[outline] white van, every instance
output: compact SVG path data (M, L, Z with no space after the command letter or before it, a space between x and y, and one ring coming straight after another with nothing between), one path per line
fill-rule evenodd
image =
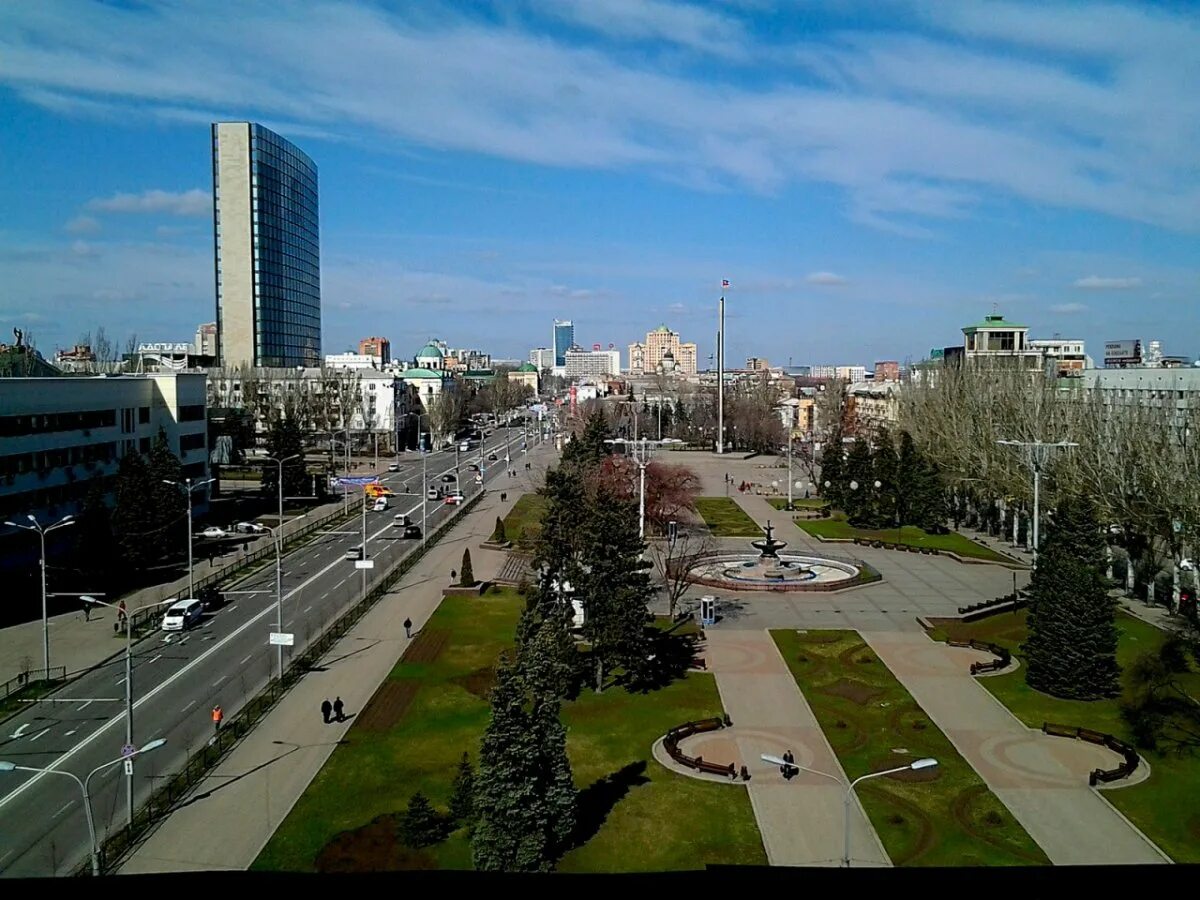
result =
M170 606L163 616L161 627L163 631L183 631L194 626L201 621L204 606L201 600L194 598L180 600Z

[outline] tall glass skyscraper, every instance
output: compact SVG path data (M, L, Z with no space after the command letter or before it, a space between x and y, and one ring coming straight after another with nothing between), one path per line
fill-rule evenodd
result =
M565 354L574 344L574 329L572 320L556 320L553 325L553 347L556 366L565 366L566 361Z
M216 300L220 362L227 367L245 364L261 367L319 366L322 362L317 168L311 159L294 145L255 122L213 123L212 129Z

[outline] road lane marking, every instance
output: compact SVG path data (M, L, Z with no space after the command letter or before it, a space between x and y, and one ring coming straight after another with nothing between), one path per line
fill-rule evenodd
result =
M121 685L119 684L123 684L125 680L125 676L123 676L118 679L117 678L116 684Z
M10 737L13 739L17 739L21 737L25 730L29 728L31 724L27 723L20 726Z
M83 703L78 708L77 706L77 711L82 711L94 701L90 699Z
M245 622L185 666L161 682L133 704L135 710L154 699L157 695L185 676L215 653L275 610L269 606ZM74 747L58 756L47 768L60 768L77 754L124 719L124 711L91 733ZM7 805L45 777L45 772L39 772L11 791L0 799L0 809ZM341 558L334 560L314 575L285 595L284 600L289 599L341 564ZM374 537L381 535L390 527L390 523L379 530ZM198 701L194 700L183 708L184 712ZM422 504L416 504L408 514L419 508Z
M46 734L50 730L49 726L41 731L34 735L30 736L30 741L35 741Z
M60 815L65 812L69 809L74 805L74 801L70 801L62 806L57 812L53 814L52 818L56 818Z
M310 606L305 607L304 612L309 612L313 609L312 605L308 605Z
M66 732L64 736L70 736L76 733L78 729L73 729Z
M193 706L197 705L197 700L194 699L182 708L181 712L185 712Z
M254 654L250 654L240 661L240 665L244 666L252 659Z
M223 675L211 684L214 687L218 687L222 682L228 678L228 675Z
M154 657L147 662L146 665L151 664L155 662L160 659L162 655L160 654Z

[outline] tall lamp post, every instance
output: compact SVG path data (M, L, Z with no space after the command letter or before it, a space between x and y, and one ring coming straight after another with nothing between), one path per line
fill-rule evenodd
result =
M285 463L301 458L303 454L293 454L283 458L264 458L265 462L275 464L277 469L278 516L276 528L271 533L276 545L276 591L277 633L282 633L283 629L282 616L282 595L281 572L283 514L283 481L282 477L283 467ZM277 644L277 671L278 677L282 682L283 668L283 644Z
M938 760L931 758L920 758L907 765L865 774L851 781L846 787L844 798L844 833L842 867L850 867L851 863L850 849L851 819L851 806L856 786L862 781L906 771L923 769L938 766ZM759 757L765 762L785 768L791 768L828 778L842 785L844 780L836 776L787 761L774 755L763 754Z
M60 769L48 769L19 765L9 761L0 761L0 773L23 771L44 774L58 774L71 778L79 787L82 793L84 810L89 833L91 864L91 872L93 876L101 876L100 851L95 828L90 797L90 780L97 773L118 763L157 749L167 742L165 738L159 738L151 741L139 749L135 749L130 753L104 763L93 769L82 779L71 772Z
M192 522L192 495L195 489L205 486L214 482L217 479L211 478L194 483L189 477L181 482L163 479L163 483L179 487L184 490L187 501L188 559L189 598L195 598L193 567L193 546L194 540Z
M1005 440L997 440L1000 445L1018 447L1022 460L1032 471L1034 488L1032 534L1032 563L1036 570L1038 559L1040 507L1040 480L1041 472L1053 451L1057 449L1069 449L1079 446L1078 443L1065 441L1053 442Z
M74 516L69 515L48 527L43 527L38 521L34 515L30 514L26 516L33 525L23 525L8 520L3 524L13 527L35 532L40 536L40 558L43 636L44 672L43 679L48 681L50 677L49 636L48 625L47 586L46 535L59 528L75 524Z

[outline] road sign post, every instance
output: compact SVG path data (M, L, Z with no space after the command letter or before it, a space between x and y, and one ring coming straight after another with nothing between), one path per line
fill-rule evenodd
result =
M269 639L269 644L276 646L294 646L294 634L289 633L271 632Z

